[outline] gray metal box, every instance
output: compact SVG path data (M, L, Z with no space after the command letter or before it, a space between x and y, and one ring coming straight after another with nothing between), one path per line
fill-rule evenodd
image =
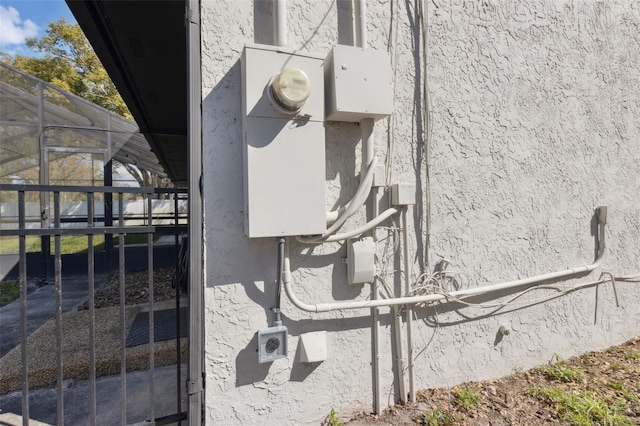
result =
M263 363L270 362L276 359L286 358L288 354L288 343L287 339L288 335L288 329L284 326L276 326L258 331L258 349L259 363Z
M358 122L366 118L379 119L389 116L393 111L393 86L392 73L389 59L386 53L374 50L342 45L334 47L325 60L326 102L326 119L330 121L339 121Z
M322 234L326 229L324 99L324 84L323 59L291 53L269 46L246 46L241 59L242 77L244 195L245 233L250 238ZM304 71L310 79L312 86L311 94L298 114L288 115L273 106L267 93L271 79L286 67L295 67Z

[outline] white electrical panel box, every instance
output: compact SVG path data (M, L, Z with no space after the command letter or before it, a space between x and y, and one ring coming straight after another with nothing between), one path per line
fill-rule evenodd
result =
M244 197L245 232L250 238L322 234L326 229L325 182L324 80L323 58L285 51L278 47L257 45L246 45L241 58L242 89L243 134Z
M365 118L380 119L389 116L393 111L393 82L390 61L386 53L370 49L341 45L333 47L331 52L325 60L326 92L326 119L330 121L336 121L359 122Z

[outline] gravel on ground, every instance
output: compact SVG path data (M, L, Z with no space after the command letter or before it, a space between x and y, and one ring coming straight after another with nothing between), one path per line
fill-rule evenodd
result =
M119 278L115 274L95 294L95 336L96 376L118 374L120 370L121 337L120 314ZM64 313L62 317L63 338L62 344L63 379L89 379L90 352L88 300L76 311ZM57 335L56 320L52 319L33 332L27 339L28 373L30 389L56 384L57 375ZM125 336L138 313L148 309L148 274L144 272L126 274L126 285ZM18 345L0 359L0 395L21 389L22 379L21 345ZM175 308L175 290L171 286L172 269L159 269L154 272L154 310ZM150 364L150 344L126 348L126 371L148 369ZM175 340L156 342L154 346L154 366L162 366L175 364L177 359ZM181 360L186 360L187 343L184 337L180 343ZM181 306L186 306L186 300L182 294Z

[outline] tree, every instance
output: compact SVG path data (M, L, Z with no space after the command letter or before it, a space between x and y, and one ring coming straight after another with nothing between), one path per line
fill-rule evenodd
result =
M133 119L130 112L78 24L72 24L62 18L55 22L49 22L45 34L40 39L32 38L26 40L27 46L40 56L30 56L20 55L12 56L0 53L0 59L9 64L27 73L50 83L62 89L75 94L126 118ZM115 167L123 166L142 186L157 185L171 186L166 181L145 170L140 170L127 164L120 164L116 162Z
M21 55L11 56L3 55L3 60L13 66L32 75L57 86L127 118L132 119L131 114L78 24L72 24L62 18L57 21L49 23L44 35L40 39L32 38L26 40L27 46L36 53L43 55L36 57Z

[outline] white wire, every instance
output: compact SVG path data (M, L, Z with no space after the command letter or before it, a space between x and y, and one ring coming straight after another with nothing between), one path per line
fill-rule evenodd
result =
M386 220L393 215L398 213L398 210L395 208L389 208L383 212L373 219L362 226L353 230L340 234L336 234L326 238L321 242L335 242L357 237L370 230Z
M427 282L433 282L436 284L421 284L414 288L414 295L425 294L425 290L429 294L438 294L444 296L448 300L457 302L467 306L481 308L500 308L513 305L519 306L536 304L545 302L585 287L593 286L609 282L615 286L615 281L624 281L619 278L629 278L627 277L613 277L606 279L602 278L598 280L579 284L566 286L558 285L540 285L530 287L518 293L505 301L494 303L478 303L470 302L453 295L449 292L443 291L442 287L437 279L438 276L447 276L446 272L436 272L428 275L424 274L420 277L427 278ZM526 294L536 290L556 290L557 293L545 297L518 302L516 300ZM605 275L611 275L607 272Z

